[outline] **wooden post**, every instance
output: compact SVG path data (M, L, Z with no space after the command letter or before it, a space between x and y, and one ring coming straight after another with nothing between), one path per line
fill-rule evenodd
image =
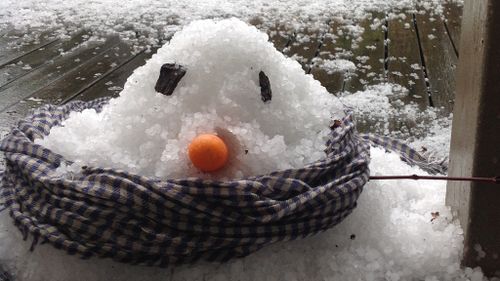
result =
M460 56L457 75L456 100L454 111L450 158L449 176L495 176L500 174L500 0L465 0L460 47ZM494 184L471 182L449 182L447 189L447 203L457 213L465 233L465 247L463 259L463 265L471 267L480 266L487 275L500 274L500 187Z

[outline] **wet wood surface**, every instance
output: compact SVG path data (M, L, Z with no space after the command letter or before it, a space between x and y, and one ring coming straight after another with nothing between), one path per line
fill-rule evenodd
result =
M344 90L350 92L356 92L364 89L369 85L377 84L385 80L385 71L384 67L385 55L385 48L384 44L385 36L385 14L381 13L376 13L361 22L361 26L364 30L362 34L359 38L355 38L354 42L351 46L352 55L352 59L356 66L356 70L345 82Z
M312 59L316 56L316 53L321 43L321 39L325 33L320 30L310 29L306 29L297 31L291 39L290 43L287 48L284 49L284 53L288 56L295 58L301 65L305 72L309 73L310 71Z
M68 102L69 101L76 98L84 101L88 101L105 96L109 96L114 97L118 96L124 85L127 79L132 73L135 69L145 64L146 60L150 58L151 54L157 50L153 49L150 53L142 52L125 63L112 71L109 75L105 76L94 84L87 88L79 95L72 98L68 98Z
M442 20L438 17L430 17L426 14L416 14L416 22L423 55L424 65L426 71L429 84L430 100L430 105L436 107L444 107L448 112L452 112L455 92L455 71L458 60L448 33Z
M325 63L341 59L348 59L352 57L351 46L352 40L352 36L350 36L339 22L341 20L334 19L329 23L329 28L323 37L322 43L317 52L317 61L312 64L311 69L311 73L315 79L319 81L330 93L337 95L344 91L344 81L351 74L343 70L339 70L325 67Z
M120 43L119 38L112 38L103 42L99 42L93 41L88 44L79 46L79 49L72 52L65 56L63 56L44 67L25 75L0 89L0 98L2 102L0 105L0 112L14 105L25 98L31 97L43 88L59 81L65 77L72 75L81 67L85 67L91 59L105 53L106 51ZM65 87L72 88L76 78L65 84ZM65 90L63 94L55 92L53 94L57 96L74 94ZM94 75L94 73L88 73L85 75Z
M294 33L289 30L283 25L276 24L273 29L269 30L268 34L271 42L273 43L276 49L282 52L291 42L293 38L293 34Z
M88 32L82 31L76 34L70 39L62 40L58 40L47 45L42 45L32 52L28 52L23 55L11 60L0 68L0 87L4 87L5 85L18 79L27 74L54 62L54 60L64 56L68 52L75 48L85 43L89 36Z
M425 77L422 66L415 26L413 20L413 15L405 12L404 17L393 18L388 20L388 46L387 75L388 81L402 86L408 89L408 94L402 99L406 103L414 102L420 105L420 109L424 109L428 107L429 103L426 83L425 82Z
M134 57L129 46L124 43L119 43L107 49L101 49L102 51L65 75L58 80L37 91L32 96L38 99L42 99L55 104L63 103L70 99L82 94L86 89L99 81L104 77L110 74L120 66L130 60Z
M450 36L451 40L456 52L457 56L459 55L460 43L460 39L462 20L463 10L463 6L453 2L448 2L444 4L445 9L444 13L445 25L447 30Z
M362 90L371 85L386 82L398 84L409 89L407 96L402 98L403 103L417 103L422 110L430 106L443 107L447 113L452 111L454 94L454 73L457 61L462 7L452 4L446 4L443 18L425 14L401 13L405 16L392 17L383 13L375 13L360 22L351 22L345 19L333 18L318 27L312 27L302 30L295 30L286 23L263 23L258 17L250 22L268 34L270 40L279 51L298 60L306 73L310 73L332 94L343 95ZM0 33L0 116L1 128L4 132L16 119L27 114L30 109L46 103L61 104L76 99L89 100L106 96L117 96L134 69L144 64L156 50L146 51L137 51L117 37L110 37L102 41L91 40L89 31L81 30L66 39L59 39L49 31L43 32L41 36L32 40L23 40L22 32L11 30ZM356 69L330 68L340 60L355 63ZM362 32L351 30L356 23L363 28Z
M0 66L4 66L11 63L13 61L38 50L42 48L46 47L59 41L50 31L46 31L42 32L39 36L33 38L27 39L23 37L28 33L32 31L29 30L25 31L13 30L5 32L0 38Z

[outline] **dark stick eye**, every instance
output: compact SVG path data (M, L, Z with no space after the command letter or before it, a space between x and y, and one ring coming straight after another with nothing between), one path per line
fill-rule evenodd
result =
M263 71L260 71L259 74L259 82L261 89L261 98L264 103L271 101L272 97L272 92L269 78L267 76Z
M186 73L186 69L181 65L168 63L161 66L160 75L157 81L155 86L155 90L169 97L173 92L182 78Z

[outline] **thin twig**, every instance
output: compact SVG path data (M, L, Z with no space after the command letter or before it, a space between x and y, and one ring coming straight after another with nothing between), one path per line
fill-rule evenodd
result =
M486 177L459 177L437 176L422 176L414 174L415 175L408 175L386 176L370 176L369 179L372 180L397 180L401 179L422 180L436 180L457 181L467 181L480 182L500 184L500 176L488 178Z

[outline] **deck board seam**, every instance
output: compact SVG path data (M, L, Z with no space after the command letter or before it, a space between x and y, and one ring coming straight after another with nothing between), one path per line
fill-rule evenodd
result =
M311 74L312 69L312 65L314 58L318 57L322 46L323 46L325 37L329 29L330 28L325 28L325 29L322 33L321 31L321 36L317 46L314 54L308 61L308 68L306 72L307 74ZM327 20L325 25L329 27L331 20Z
M127 64L140 55L145 52L145 48L139 52L135 54L128 59L118 65L114 68L108 71L101 76L97 79L83 87L82 89L66 98L59 103L60 104L65 104L70 101L74 100L74 99L82 94L90 88L110 75L114 72L116 71Z
M2 85L0 85L0 92L10 84L15 82L25 76L43 67L48 65L49 64L54 62L52 61L59 59L64 56L63 54L59 54L55 56L46 61L38 66L33 68L28 71L24 72L20 75L17 76L11 80ZM78 47L84 44L89 41L85 41L78 45ZM0 67L1 69L1 65Z
M13 58L6 62L2 63L0 63L0 67L3 67L7 65L12 63L12 62L20 59L30 54L35 52L40 49L46 47L59 41L61 40L59 39L55 39L53 40L48 42L34 49L19 55Z
M389 43L390 45L389 38L389 23L388 16L386 13L384 20L383 27L384 25L384 79L386 80L388 79L389 61Z
M447 23L446 21L443 21L444 26L447 34L457 58L459 58L459 52L457 46L452 37Z
M113 44L107 49L106 49L99 53L91 59L90 59L83 63L79 65L75 68L70 71L67 72L48 84L40 88L33 91L28 95L21 99L6 106L2 109L0 109L0 113L2 113L6 111L22 101L34 96L36 93L45 88L59 81L65 77L66 76L74 72L79 70L79 68L88 64L92 63L92 60L97 57L107 52L115 47L120 44L120 42L116 42L118 43Z
M431 93L429 78L426 64L424 52L421 40L420 31L419 32L416 16L415 14L412 14L413 20L413 24L415 29L415 33L416 33L419 51L420 55L421 63L423 70L428 99L430 107L434 107L434 105Z

